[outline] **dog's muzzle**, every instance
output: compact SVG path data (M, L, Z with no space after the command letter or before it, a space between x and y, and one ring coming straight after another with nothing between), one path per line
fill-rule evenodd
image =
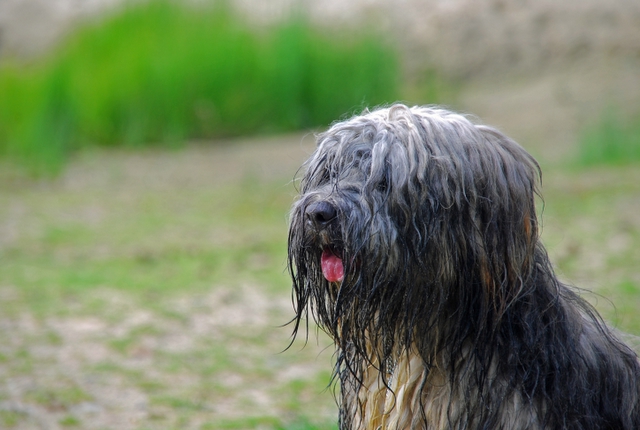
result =
M337 209L331 203L324 201L320 201L309 204L306 208L305 211L308 226L314 230L316 234L320 239L320 243L322 247L322 253L320 261L323 275L328 282L341 282L344 277L344 267L340 253L336 248L330 236L332 229L335 229L335 223L337 219Z

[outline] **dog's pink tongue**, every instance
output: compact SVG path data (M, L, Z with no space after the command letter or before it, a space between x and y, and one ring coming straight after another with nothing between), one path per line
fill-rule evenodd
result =
M330 251L325 249L322 254L321 261L322 272L325 278L330 282L337 282L342 281L344 274L344 270L342 260Z

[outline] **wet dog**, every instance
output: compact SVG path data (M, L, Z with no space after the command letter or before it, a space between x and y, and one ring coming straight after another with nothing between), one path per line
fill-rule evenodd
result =
M443 109L394 105L337 123L317 137L317 148L305 165L298 199L292 209L289 236L289 269L292 276L296 312L294 336L309 313L337 344L335 378L339 383L340 429L640 429L640 367L636 354L616 337L587 302L558 280L539 237L535 201L540 175L539 165L523 148L494 128L475 124L463 116Z

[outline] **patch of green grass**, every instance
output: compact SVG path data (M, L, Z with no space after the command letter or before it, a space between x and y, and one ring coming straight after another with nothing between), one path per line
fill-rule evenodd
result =
M10 365L12 367L12 371L18 373L29 373L33 371L34 367L34 359L32 355L29 350L25 347L20 347L14 354L11 358Z
M33 216L27 223L34 222L41 227L34 229L27 226L14 245L0 250L1 262L0 285L19 285L20 301L26 301L39 313L54 309L69 313L76 302L88 312L104 309L103 300L84 294L96 288L107 287L129 291L151 305L167 293L204 290L215 284L241 285L246 282L259 282L267 288L282 290L282 285L289 285L284 268L286 257L286 212L291 201L278 182L258 185L248 183L217 189L199 189L168 196L162 192L144 191L131 201L128 196L97 192L98 208L104 207L104 215L97 221L68 218L67 214L83 213L89 203L65 192L51 194L44 190L25 194L23 203L31 207ZM256 208L260 208L260 222L256 223ZM94 302L91 306L83 301L85 297Z
M222 430L251 429L255 428L277 430L330 430L337 429L337 424L334 423L314 424L304 419L295 420L288 422L284 422L279 419L271 417L256 417L244 419L220 421L215 423L207 423L200 428L203 430L217 429Z
M125 354L134 344L137 340L130 337L126 337L124 338L114 339L109 342L109 346L114 350L121 354Z
M610 309L606 309L605 317L621 330L632 333L640 333L640 318L637 317L637 311L640 306L640 282L628 279L620 281L606 289L603 293L607 295L607 298L611 300L613 304Z
M75 258L69 261L62 261L54 255L47 255L34 258L30 255L14 254L4 259L4 265L7 269L0 277L0 282L16 282L20 284L28 301L36 311L56 308L71 311L70 305L91 289L107 285L112 288L127 290L143 299L158 294L162 295L172 292L203 289L213 284L227 281L234 286L248 280L264 282L268 285L282 285L287 283L283 265L285 257L284 251L280 250L277 257L268 253L264 256L272 265L263 264L253 250L253 245L246 246L235 247L227 250L204 250L189 256L168 254L155 256L152 262L133 259L123 256L115 256L103 261L88 260L84 258Z
M206 407L199 402L188 399L183 397L163 396L152 396L152 402L156 404L168 406L173 409L178 409L190 411L197 411L201 410Z
M365 32L315 28L302 16L293 16L281 24L260 28L251 25L222 2L202 2L190 6L167 0L154 0L132 3L103 20L85 25L70 35L62 46L45 59L32 65L4 64L0 69L0 155L20 160L35 172L59 169L71 152L92 145L118 146L179 145L186 138L206 138L297 129L326 124L345 114L366 106L392 102L399 97L399 69L396 54L377 35Z
M586 128L583 132L579 142L579 150L578 159L581 164L586 166L607 164L612 165L617 165L640 162L640 115L635 115L631 119L622 117L615 109L609 108L604 111L599 120Z
M47 387L35 388L27 395L27 399L44 407L54 410L67 410L72 406L80 403L84 401L90 401L94 399L78 386L70 381L62 381L59 387Z
M26 416L25 414L17 411L7 410L0 410L0 423L2 426L2 428L12 428L17 426L21 421L25 420Z
M58 422L61 426L66 427L77 427L81 425L81 420L76 417L72 415L67 415L59 420Z
M460 89L461 85L444 74L435 67L431 67L419 73L412 79L407 79L403 89L409 104L438 104L448 106L455 105L458 99Z
M640 304L637 293L639 282L637 266L640 256L640 214L637 203L640 199L640 171L632 164L611 166L593 166L580 169L547 169L544 188L545 208L543 215L543 230L542 239L562 280L581 289L592 290L595 294L586 293L584 297L591 301L607 320L623 331L628 331L637 335L640 331L637 309Z
M272 417L250 417L252 418L247 418L235 420L231 420L219 421L214 424L212 423L207 426L203 426L203 428L213 428L223 430L248 429L253 428L276 428L279 424L279 420Z

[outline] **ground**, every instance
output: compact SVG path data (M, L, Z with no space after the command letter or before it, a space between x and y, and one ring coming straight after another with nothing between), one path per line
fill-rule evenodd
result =
M287 210L295 194L295 171L313 148L312 134L299 134L212 145L195 142L180 150L148 150L140 152L95 151L79 155L60 179L51 182L15 184L0 190L0 384L0 422L3 427L21 429L44 428L130 429L161 428L325 428L335 422L336 412L328 385L332 354L331 343L311 326L307 346L302 338L289 349L291 327L281 326L293 317L289 281L285 272ZM545 163L544 237L563 277L611 298L616 309L606 300L590 296L611 322L632 333L640 334L640 325L635 310L640 303L640 281L635 264L640 258L640 171L636 167L577 169L557 161Z
M313 149L313 131L223 142L187 142L182 149L126 151L95 150L79 154L58 179L38 181L20 179L0 173L0 428L29 429L205 429L234 428L297 429L332 428L337 414L329 383L332 355L331 342L310 323L308 341L301 337L288 350L293 312L286 263L287 212L295 196L295 172ZM540 71L526 72L537 61L523 59L511 74L492 76L487 67L478 79L464 80L454 106L506 131L539 159L543 170L543 239L562 279L598 294L586 294L610 323L633 335L640 335L640 272L640 170L637 165L583 168L573 162L579 132L608 106L621 107L624 113L640 101L639 60L632 41L622 33L618 46L605 36L601 47L618 47L616 52L546 66ZM480 63L461 56L447 67L460 76ZM494 2L493 10L518 18L517 10L500 8L513 2ZM613 15L612 22L632 21L638 17L632 13ZM469 26L483 31L487 22L470 17ZM487 51L498 65L508 66L500 55ZM622 3L635 11L634 1ZM458 40L450 33L443 40Z

